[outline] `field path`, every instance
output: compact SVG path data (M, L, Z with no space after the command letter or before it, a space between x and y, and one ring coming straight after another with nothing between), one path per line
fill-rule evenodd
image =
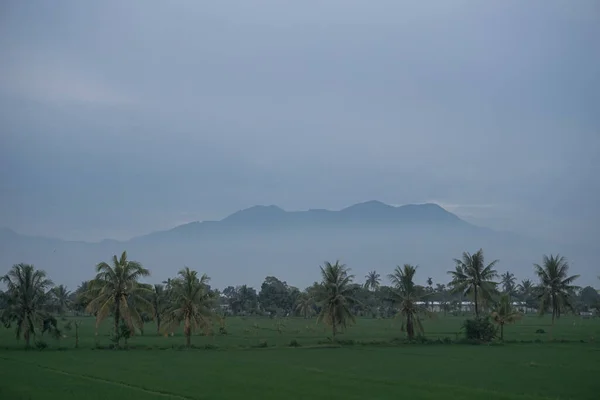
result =
M35 363L20 360L12 358L0 357L0 359L29 365L48 371L66 376L88 380L126 388L131 389L150 394L174 399L187 400L197 400L199 397L189 397L174 393L154 390L118 381L115 381L85 374L78 374L58 369L45 366Z

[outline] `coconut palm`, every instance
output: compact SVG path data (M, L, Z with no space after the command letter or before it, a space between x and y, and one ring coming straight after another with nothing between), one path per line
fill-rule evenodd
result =
M169 332L184 322L184 335L186 339L186 345L191 347L191 335L197 328L202 328L208 331L211 326L211 318L213 314L212 308L214 304L213 294L209 291L207 286L210 279L205 273L199 277L197 272L187 267L179 271L178 278L172 281L171 286L171 299L170 304L164 313L164 331Z
M151 306L150 302L146 299L150 293L148 286L138 282L139 279L150 275L149 270L145 269L139 262L128 260L125 250L119 259L115 254L112 260L112 266L105 262L99 263L96 267L97 276L89 283L88 297L91 299L85 310L96 315L96 328L112 313L114 320L114 330L115 340L119 345L120 329L119 325L122 320L133 334L136 326L141 329L144 324L139 311L150 310Z
M168 300L164 286L160 284L156 284L152 287L152 291L150 295L150 301L152 308L152 315L156 323L157 329L157 334L160 335L161 325L161 320L164 312L168 304Z
M296 311L306 319L311 316L314 312L314 306L315 304L314 299L308 292L302 292L298 297L296 301Z
M496 287L497 283L492 280L497 276L497 271L493 268L498 262L498 260L494 260L486 266L484 260L483 250L481 249L473 254L464 251L461 259L455 259L456 267L454 271L447 271L452 276L452 280L449 284L453 293L462 293L463 296L473 296L476 317L480 316L478 307L481 302L490 302L496 291Z
M371 271L365 276L366 280L365 285L364 285L367 290L373 291L377 290L380 286L380 276L375 270Z
M577 288L571 284L580 276L578 275L568 276L569 265L565 258L558 254L555 256L543 256L543 265L534 264L534 270L540 281L537 291L537 297L540 302L540 313L542 314L550 309L552 310L552 327L554 324L555 318L559 318L562 313L567 310L573 310L573 291Z
M18 340L23 336L25 340L26 347L30 347L30 342L31 336L36 336L36 329L43 330L45 321L49 317L47 304L48 300L47 288L53 284L50 280L46 278L46 273L42 270L36 270L33 265L25 264L20 263L13 266L12 269L0 279L6 286L8 291L4 294L5 300L5 308L2 313L2 320L8 328L13 321L16 325L16 336Z
M516 282L516 280L515 275L508 271L500 275L501 282L500 282L503 288L503 292L509 296L509 298L515 294Z
M526 312L528 307L531 307L531 302L533 293L535 289L533 282L529 279L524 279L518 286L517 284L517 289L519 296L524 303L525 301L526 308Z
M71 292L67 290L66 286L60 285L55 287L51 289L50 293L53 304L58 314L63 315L67 309L71 307L71 299L70 301Z
M513 323L517 321L522 318L522 314L513 308L511 303L510 298L507 294L504 294L496 305L494 309L491 314L492 319L494 323L498 324L500 328L500 340L503 340L504 325Z
M420 334L424 334L424 330L421 322L420 315L429 315L427 308L418 304L422 298L419 288L414 283L414 276L418 267L406 263L401 269L400 265L395 268L394 273L387 276L391 282L394 289L391 293L398 305L398 311L397 316L402 316L402 331L406 330L409 341L413 339L415 334L415 328Z
M332 337L334 341L339 328L346 328L348 324L354 322L354 317L351 312L351 306L358 303L354 297L354 286L352 286L352 280L354 276L349 274L349 269L338 261L333 264L326 262L320 268L322 277L322 281L317 294L317 303L321 310L316 322L322 322L332 327Z

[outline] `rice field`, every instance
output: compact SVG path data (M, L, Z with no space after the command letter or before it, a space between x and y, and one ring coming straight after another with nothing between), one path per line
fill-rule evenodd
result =
M192 337L193 349L183 349L184 339L180 331L166 337L157 335L155 326L150 322L140 334L128 340L129 350L109 350L111 321L102 324L96 337L93 318L81 318L80 349L74 349L74 332L68 332L59 340L44 338L48 348L23 351L23 342L15 341L12 330L0 329L0 399L239 399L385 399L401 397L416 399L597 399L600 395L600 346L596 340L600 335L600 319L560 318L552 332L554 341L550 341L550 319L529 316L505 329L505 342L488 345L443 344L461 337L460 327L465 317L439 317L425 321L426 336L434 341L428 344L398 344L392 339L403 337L398 319L362 319L340 336L341 347L330 346L327 339L329 332L310 319L292 318L280 320L236 317L226 319L227 335L197 336Z

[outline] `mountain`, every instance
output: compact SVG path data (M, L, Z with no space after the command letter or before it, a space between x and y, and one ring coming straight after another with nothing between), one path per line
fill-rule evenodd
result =
M438 283L448 283L447 271L453 268L453 258L459 257L463 251L473 252L482 247L490 260L500 258L499 271L512 270L519 278L532 277L532 263L541 261L542 255L557 252L577 258L570 260L579 267L592 260L592 255L579 250L472 225L435 204L415 204L396 207L377 201L368 201L336 211L317 209L290 212L275 206L254 206L234 213L219 221L194 222L137 237L127 241L106 240L95 243L20 235L9 229L0 229L0 264L5 271L17 262L31 263L47 271L52 279L73 289L82 281L93 277L93 265L127 249L130 258L141 262L153 272L151 282L158 282L174 275L184 264L207 273L216 287L246 283L258 287L266 275L275 275L294 285L304 287L319 279L318 267L323 261L340 259L351 267L358 280L362 281L368 270L376 269L385 277L397 264L420 264L419 277L423 282L429 275ZM590 280L595 276L590 268Z

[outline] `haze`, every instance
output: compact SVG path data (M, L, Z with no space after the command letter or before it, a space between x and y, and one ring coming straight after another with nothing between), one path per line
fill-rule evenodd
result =
M0 10L0 224L23 234L74 240L125 239L197 220L221 219L234 211L257 204L275 204L289 211L316 208L340 209L357 202L375 199L394 204L434 202L475 224L567 245L595 246L600 233L600 178L600 54L596 45L600 34L600 8L597 1L410 2L333 0L300 2L221 0L212 2L108 1L3 1Z

